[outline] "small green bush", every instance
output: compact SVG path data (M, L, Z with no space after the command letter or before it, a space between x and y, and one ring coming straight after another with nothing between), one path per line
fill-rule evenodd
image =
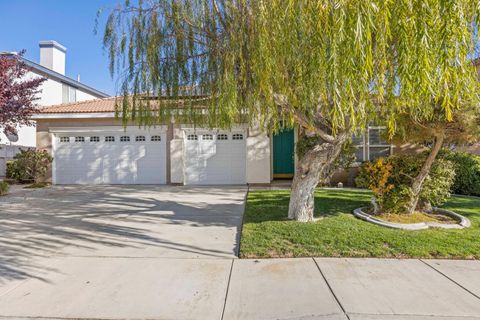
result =
M18 182L23 183L29 183L36 182L45 175L53 159L48 153L47 151L27 150L23 150L15 156L14 160L7 162L7 177L13 179Z
M442 151L442 157L452 162L454 166L456 174L452 189L453 192L457 194L480 196L480 156L464 152L446 151Z
M9 185L8 183L4 181L0 181L0 196L7 195L9 190Z
M375 201L381 212L390 213L402 213L406 212L406 208L413 194L410 187L412 180L419 172L426 158L426 154L418 155L402 155L392 156L388 158L380 158L373 162L367 162L362 165L358 176L355 181L358 187L369 188L374 193ZM433 163L431 170L424 183L423 188L420 194L419 206L439 205L445 202L450 195L451 189L455 176L454 165L448 160L440 158Z

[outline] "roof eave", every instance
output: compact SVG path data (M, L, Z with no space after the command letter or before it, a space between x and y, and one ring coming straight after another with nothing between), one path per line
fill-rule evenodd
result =
M53 119L75 119L108 118L115 118L115 112L65 112L61 113L42 113L34 114L31 118L32 120Z

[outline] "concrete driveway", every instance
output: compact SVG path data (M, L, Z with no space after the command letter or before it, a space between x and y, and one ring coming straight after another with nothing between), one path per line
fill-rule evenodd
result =
M68 186L36 191L0 199L0 239L7 241L0 245L0 254L18 257L27 257L39 255L133 257L231 258L236 256L240 229L243 216L246 188L234 187L209 188L204 187L132 186L98 186L92 187Z
M45 267L31 262L43 257L82 257L201 258L229 258L236 257L238 248L240 230L243 216L246 188L236 187L208 187L130 186L66 186L32 191L18 190L10 196L0 198L0 281L12 278L27 278L31 275L35 275Z
M460 320L480 319L480 261L315 258L242 260L236 257L246 189L236 187L212 188L158 187L65 187L26 193L21 190L14 196L0 198L0 319L249 319L253 319L424 320L439 319Z

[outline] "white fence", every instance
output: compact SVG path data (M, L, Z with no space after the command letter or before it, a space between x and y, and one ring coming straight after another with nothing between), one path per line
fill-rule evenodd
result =
M15 155L21 151L19 150L25 150L29 149L29 147L17 146L12 145L0 144L0 177L5 177L6 173L6 165L7 161L12 160Z

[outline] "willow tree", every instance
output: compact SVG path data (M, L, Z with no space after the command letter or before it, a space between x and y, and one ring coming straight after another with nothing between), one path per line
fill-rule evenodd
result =
M395 1L391 0L308 0L158 0L133 2L127 1L110 12L104 32L104 45L110 56L112 74L116 74L120 80L121 93L125 98L118 107L123 119L150 125L183 116L182 121L192 120L196 125L214 128L228 128L239 121L272 132L285 127L298 127L302 131L289 208L289 218L304 221L313 221L314 190L318 183L328 176L343 147L353 132L360 131L379 115L386 115L391 134L395 129L396 110L415 110L428 116L432 97L459 97L467 73L458 73L458 65L465 62L464 48L476 22L474 1L414 0ZM447 115L457 102L451 99L441 106ZM440 43L429 49L425 50L425 43ZM170 102L182 100L181 112L176 104ZM458 55L459 63L452 61L452 55ZM449 59L438 59L446 53ZM153 111L151 100L157 101Z

